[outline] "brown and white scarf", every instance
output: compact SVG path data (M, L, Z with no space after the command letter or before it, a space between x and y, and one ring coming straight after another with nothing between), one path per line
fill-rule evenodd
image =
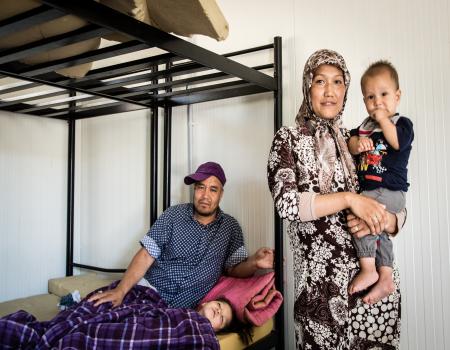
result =
M335 165L336 155L339 154L343 167L347 190L355 193L357 189L357 182L356 171L354 163L341 130L342 121L341 118L346 102L348 89L350 82L350 76L344 60L342 56L336 52L324 49L315 52L309 58L305 65L303 76L303 93L304 99L302 104L296 117L296 124L300 127L306 127L314 136L315 155L316 161L319 167L319 176L320 194L330 193L335 170ZM344 75L345 91L343 105L341 111L331 120L324 119L316 116L312 108L310 91L315 70L323 64L332 65L342 70Z

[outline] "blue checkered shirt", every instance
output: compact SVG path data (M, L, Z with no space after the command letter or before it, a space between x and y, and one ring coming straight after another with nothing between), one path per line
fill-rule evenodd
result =
M219 209L216 219L208 225L203 225L194 219L194 207L191 203L176 205L169 208L160 216L140 243L155 260L145 276L149 283L156 288L164 300L172 307L195 307L200 300L206 295L226 269L243 261L248 257L240 224L232 217L224 213Z

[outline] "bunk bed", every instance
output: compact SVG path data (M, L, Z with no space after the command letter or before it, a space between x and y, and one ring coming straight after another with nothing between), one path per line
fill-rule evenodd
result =
M158 195L163 195L163 210L170 206L171 180L171 123L172 109L179 106L240 96L264 93L273 94L274 108L274 131L281 127L282 106L281 37L276 37L273 43L223 55L216 54L92 0L65 1L61 0L42 0L40 6L10 18L0 20L0 38L22 29L71 14L88 22L87 26L45 39L0 51L0 81L7 80L0 88L0 110L27 114L33 116L66 120L68 125L68 161L66 275L70 282L68 287L60 285L64 279L50 280L49 299L68 292L81 277L72 275L74 267L110 273L122 273L124 269L111 269L74 262L73 250L74 232L75 125L78 120L143 109L151 110L150 209L150 224L156 220L158 213ZM117 33L130 39L104 48L98 48L72 56L35 64L23 63L27 57L89 39ZM91 70L82 76L68 77L55 72L122 54L155 47L161 49L164 53L144 58ZM246 349L284 349L284 315L282 307L275 316L275 325L269 332ZM283 255L282 222L274 210L274 230L276 257L275 268L277 289L283 294ZM239 56L265 50L273 50L274 63L252 67L248 67L230 59ZM162 194L158 194L158 157L158 114L162 109L164 122L163 133L164 141L162 179ZM24 93L34 88L41 88L42 93L34 94ZM143 82L151 82L134 88L125 86ZM6 94L15 94L14 98L2 98ZM261 72L267 70L273 71L273 76ZM48 87L55 88L48 93Z

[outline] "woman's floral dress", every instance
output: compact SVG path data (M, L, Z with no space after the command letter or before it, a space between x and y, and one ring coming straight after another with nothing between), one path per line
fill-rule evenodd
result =
M358 271L358 261L351 237L347 230L345 213L341 212L312 221L301 222L299 216L299 202L301 192L319 192L318 171L314 154L314 140L305 128L293 127L282 127L274 137L268 161L268 181L277 210L282 218L289 220L288 233L293 256L295 283L295 296L294 313L297 349L395 349L399 348L400 324L400 296L398 271L394 268L394 281L398 288L393 294L374 305L369 306L356 296L349 296L347 290L349 284ZM339 157L336 156L332 192L345 191L344 173ZM342 128L343 135L348 135L348 131Z

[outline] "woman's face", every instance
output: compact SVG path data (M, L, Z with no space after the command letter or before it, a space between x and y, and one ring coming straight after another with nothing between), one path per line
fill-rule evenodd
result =
M229 326L232 320L233 314L231 307L227 302L221 301L210 301L205 303L204 303L198 307L197 312L206 318L211 322L213 328L216 332L221 330Z
M345 85L343 72L338 68L332 65L324 64L317 68L314 74L310 91L310 95L312 108L316 116L325 119L334 119L339 113L342 110L346 88Z

